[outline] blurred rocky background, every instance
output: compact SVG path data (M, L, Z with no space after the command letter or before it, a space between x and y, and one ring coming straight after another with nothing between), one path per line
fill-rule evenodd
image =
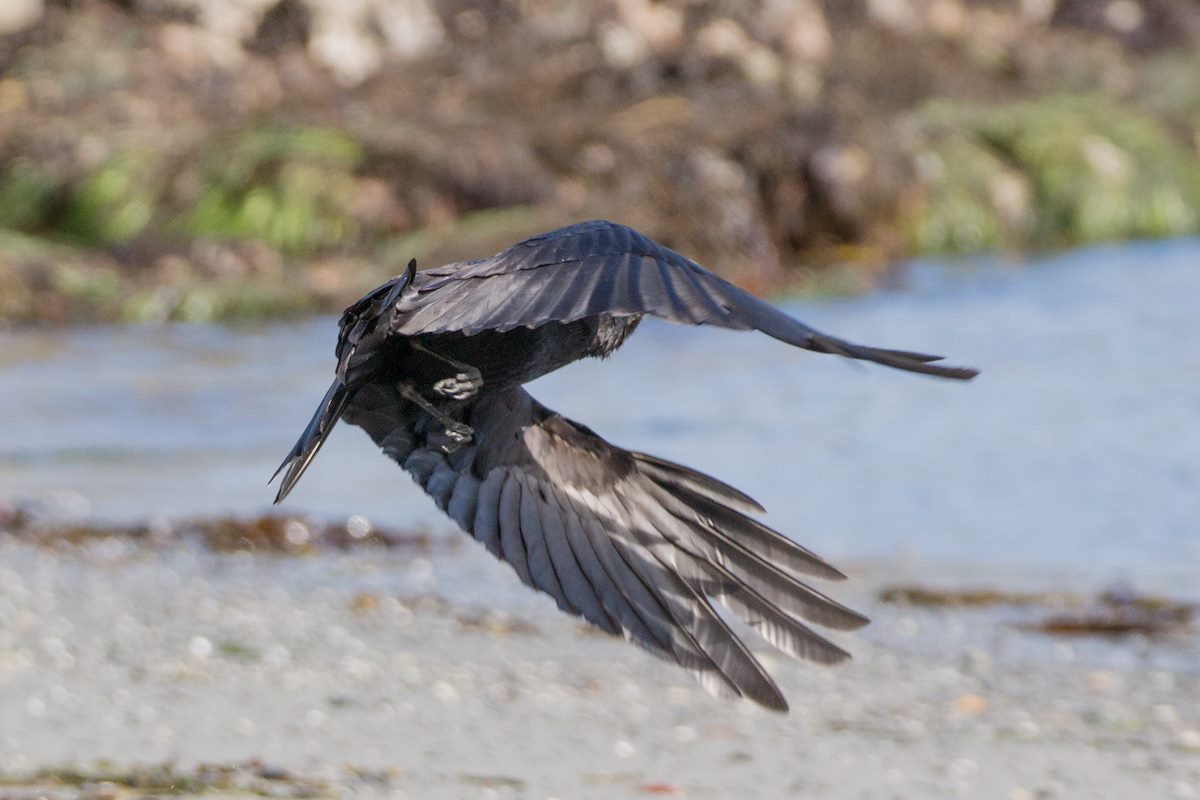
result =
M889 264L908 255L1000 249L1053 248L1104 240L1189 234L1200 228L1200 8L1194 0L148 0L3 0L0 4L0 322L70 322L234 319L337 309L415 256L425 264L487 254L530 233L583 218L607 217L634 225L752 290L856 291L889 279Z

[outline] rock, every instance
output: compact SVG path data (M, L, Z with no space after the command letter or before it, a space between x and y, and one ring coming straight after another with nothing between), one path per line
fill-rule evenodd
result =
M5 0L0 3L0 35L15 33L31 27L41 19L44 13L44 0Z
M766 0L758 21L766 34L775 36L783 52L792 58L821 65L827 64L832 56L833 46L832 36L822 8L813 0Z
M864 193L871 168L871 155L864 147L857 145L836 146L832 145L821 148L814 154L811 164L815 176L822 185L835 211L843 217L852 218L860 216L866 202Z
M1104 20L1114 31L1124 34L1129 34L1138 30L1145 22L1146 16L1142 5L1134 0L1114 0L1107 4L1104 10Z
M919 29L921 20L912 0L868 0L867 6L868 14L872 20L886 27L900 32L911 33Z
M1023 18L1031 23L1042 24L1049 22L1055 13L1057 5L1057 0L1020 0L1020 12Z
M660 53L678 48L683 42L683 26L684 20L682 12L668 3L654 2L647 0L618 0L617 5L618 18L623 25L635 32L649 52Z
M298 47L302 49L306 46L311 35L312 21L312 12L301 0L281 0L269 9L259 23L248 48L262 55L276 55L287 47Z
M985 712L988 707L988 703L987 698L979 694L965 694L956 698L953 703L953 709L957 714L970 717L977 716Z
M340 15L336 17L324 16L316 23L309 49L310 54L313 58L331 71L338 82L346 86L357 85L379 70L383 62L383 52L377 43L371 39L365 27L360 27L354 19Z
M1124 45L1137 50L1159 50L1193 44L1200 32L1200 21L1196 17L1194 4L1168 0L1109 0L1103 3L1096 0L1059 0L1052 18L1053 25L1067 27L1079 27L1118 37Z
M711 22L698 31L694 38L694 46L699 53L710 57L736 59L741 58L752 46L752 40L738 22L729 18L720 18Z
M672 216L680 221L679 232L712 263L722 264L728 277L750 288L767 286L777 280L782 270L779 254L766 227L760 199L752 180L742 165L716 150L705 147L692 151L671 170L671 183L677 190L674 200L678 205Z
M599 33L599 43L605 62L612 67L620 69L629 69L644 61L648 54L646 43L642 37L631 27L619 23L613 22L601 26Z
M941 37L957 39L962 37L968 32L969 18L966 10L962 4L961 0L932 0L926 12L929 26L932 32Z
M369 4L365 20L369 28L376 28L382 33L388 52L406 59L417 58L430 52L444 40L445 31L440 19L428 0L376 0Z

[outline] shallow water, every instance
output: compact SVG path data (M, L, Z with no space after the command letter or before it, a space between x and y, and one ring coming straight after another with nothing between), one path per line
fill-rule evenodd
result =
M791 311L825 331L866 344L942 352L985 373L964 386L797 351L763 336L649 323L609 362L577 364L533 384L531 391L544 403L587 424L614 442L698 467L748 491L768 508L768 522L830 558L956 565L982 576L994 568L1012 576L1026 570L1176 587L1196 587L1200 557L1200 240L1081 250L1027 268L999 262L910 266L905 289L861 298L788 304ZM331 378L334 319L249 329L184 326L17 332L0 336L0 500L37 499L65 514L108 519L263 511L274 496L266 481L307 421ZM359 512L392 525L418 525L449 533L452 525L356 428L340 427L287 503L288 509L338 517Z

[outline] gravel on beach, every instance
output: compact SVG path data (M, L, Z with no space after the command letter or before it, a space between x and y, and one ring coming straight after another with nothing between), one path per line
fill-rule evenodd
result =
M837 639L855 654L851 663L830 670L762 652L793 706L787 717L708 697L683 671L588 629L524 588L479 547L426 552L360 549L293 556L247 552L221 553L185 541L151 548L114 538L59 548L0 537L0 797L121 797L163 794L449 798L605 798L671 796L694 798L1200 798L1200 645L1194 632L1164 638L1062 639L1022 631L998 610L913 608L872 599L894 576L894 565L860 565L831 593L873 616L871 627ZM144 776L158 768L161 786Z

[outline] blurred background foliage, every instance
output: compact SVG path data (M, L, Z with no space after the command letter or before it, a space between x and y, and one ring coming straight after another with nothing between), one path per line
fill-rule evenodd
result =
M915 254L1063 247L1099 241L1196 233L1200 220L1200 5L1183 0L541 0L6 0L0 6L0 319L21 322L249 318L338 308L416 255L424 264L483 255L536 231L583 218L607 217L635 225L752 290L856 291L885 280L894 260Z

